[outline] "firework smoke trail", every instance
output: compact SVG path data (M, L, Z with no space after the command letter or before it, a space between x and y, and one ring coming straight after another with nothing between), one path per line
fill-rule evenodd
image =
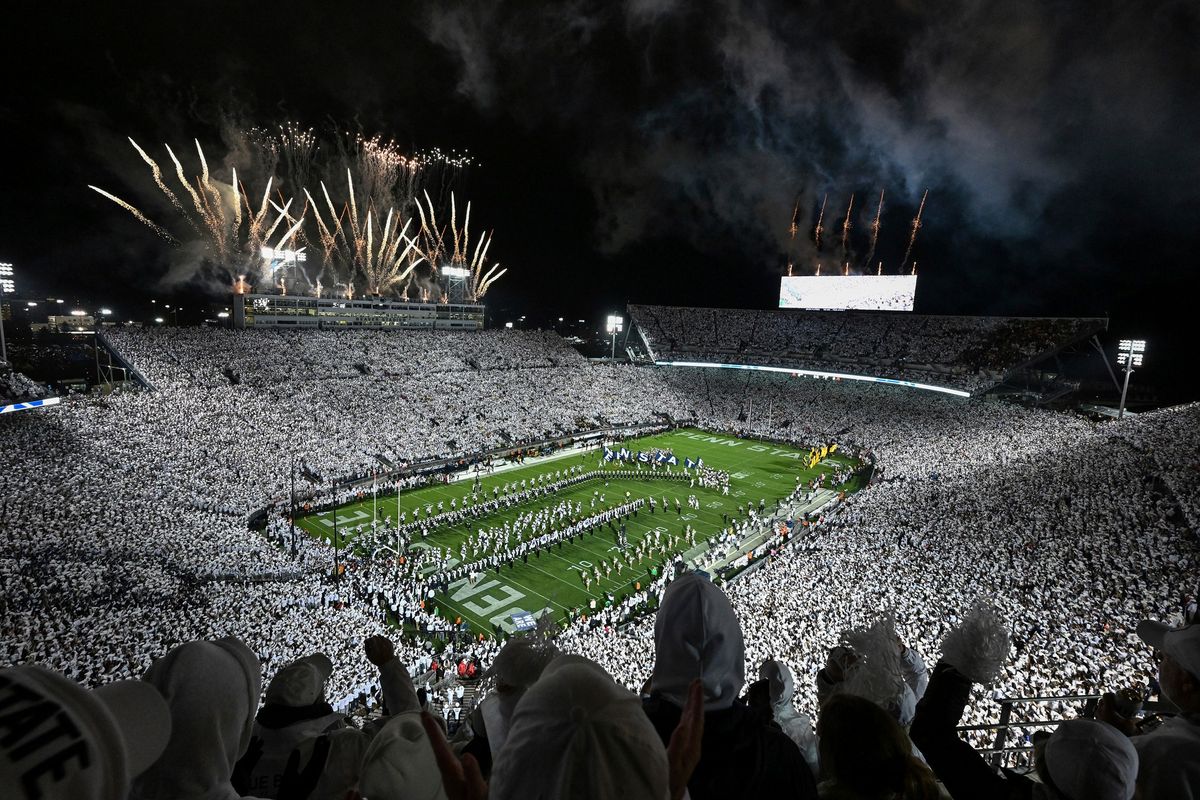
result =
M484 296L492 284L506 273L509 270L506 268L496 271L500 266L497 262L488 272L480 283L475 291L473 299L476 303Z
M205 155L198 140L194 140L201 167L201 175L197 182L204 204L203 215L209 222L212 240L218 243L221 260L227 260L228 252L226 237L226 221L221 193L211 183L209 169Z
M274 177L280 158L279 146L275 136L272 132L262 128L252 127L241 132L242 136L253 146L248 148L255 160L255 172L262 175Z
M116 196L100 188L93 185L88 185L89 188L110 200L126 210L139 221L148 227L161 237L166 240L174 244L179 244L178 240L163 228L147 218L142 212L127 202Z
M312 128L301 128L299 124L291 121L286 121L278 126L278 131L274 137L277 144L277 150L284 163L284 168L294 187L301 188L306 185L314 158L319 148Z
M261 237L263 241L269 240L280 224L286 220L291 221L288 211L292 200L288 199L282 207L271 201L271 206L278 212L275 220ZM285 235L280 241L286 241L289 237Z
M842 225L842 233L840 245L843 259L847 256L849 232L851 227L851 213L854 203L855 195L851 194L845 218Z
M195 235L200 238L213 261L232 276L249 272L261 265L261 248L284 220L295 222L287 212L291 199L275 209L281 212L270 226L266 225L270 212L269 197L271 182L268 182L261 206L257 212L251 208L249 198L238 179L236 169L232 170L231 185L232 197L227 196L224 184L212 176L205 153L199 142L195 141L201 171L194 182L185 175L183 165L170 147L164 146L175 167L176 176L192 202L190 210L166 183L158 164L131 138L130 143L149 167L155 184ZM177 244L179 240L128 203L97 187L90 187L118 204L165 239ZM300 229L298 221L276 247L280 246Z
M189 194L197 211L200 215L204 226L210 228L208 220L205 218L202 201L184 174L182 165L172 150L169 145L164 145L171 159L175 166L177 178Z
M336 242L333 232L327 227L323 218L320 213L319 207L306 188L304 191L308 205L314 209L314 216L318 229L319 239L324 252L325 262L329 261L336 247ZM321 186L331 213L334 217L333 209L323 182Z
M873 259L875 252L881 225L881 216L884 198L884 190L881 190L879 201L876 214L870 225L871 233L871 239L869 251L864 261L864 268L869 268L869 262Z
M421 204L417 204L421 225L420 235L422 244L422 254L436 275L439 266L445 262L444 230L437 227L436 214L433 204L428 192L423 192L428 209L428 218Z
M827 192L824 197L817 221L814 230L814 244L815 250L819 251L820 247L820 238L824 230L823 225L823 218L828 198Z
M185 214L184 208L178 197L174 193L171 189L167 187L163 179L161 170L159 166L131 137L127 137L131 144L145 162L150 166L155 183L172 204L181 214Z
M912 224L910 237L901 266L901 271L903 268L903 264L907 263L915 242L917 233L921 226L921 218L928 194L929 190L927 188L923 195L916 215L912 221ZM913 268L913 274L915 274L915 261Z
M333 179L320 182L323 205L306 190L307 204L316 210L316 233L327 264L334 264L340 281L354 282L360 275L366 281L368 292L377 293L396 286L402 275L407 281L402 288L406 293L413 285L413 270L426 259L434 275L449 261L464 263L469 241L469 221L460 232L457 208L451 209L451 226L457 239L454 255L447 252L452 240L435 216L433 208L444 208L433 178L441 178L443 186L472 162L469 156L435 150L408 157L391 141L347 132L333 139L335 154L332 165ZM278 147L286 156L288 138L297 140L295 148L303 151L313 139L294 125L274 136ZM343 178L349 191L344 203L335 208L326 185L340 184ZM406 220L416 221L418 213L422 219L412 236L422 238L422 249L408 248L406 240L397 235L409 236ZM435 258L423 258L427 248ZM430 190L418 189L425 182Z
M352 297L354 277L360 274L365 282L368 295L382 295L409 277L423 259L413 256L418 244L407 234L413 220L400 223L402 215L390 207L380 227L375 207L368 198L363 214L355 198L355 186L352 174L347 169L347 185L349 196L343 214L338 214L323 182L321 186L328 210L329 220L324 218L320 207L306 191L307 202L313 209L326 261L340 267L347 277L346 282L347 297ZM342 215L348 216L346 226L341 223Z
M242 222L242 209L239 185L236 168L231 168L231 183L234 193L234 200L233 204L234 216L234 230L240 229Z
M438 226L435 208L429 194L425 191L425 207L418 203L418 211L422 226L419 232L420 254L430 266L435 277L445 265L467 270L467 295L471 302L479 302L493 283L508 271L497 264L487 267L487 253L492 240L491 232L478 237L472 251L469 230L472 203L467 204L463 226L459 229L457 221L457 204L453 191L450 197L451 212L450 231L450 243L453 249L448 251L446 230Z
M220 195L210 182L210 176L208 164L198 139L194 140L201 165L202 171L200 182L201 186L211 195L215 206L219 208L221 201Z
M350 170L347 168L347 178L350 216L349 221L353 238L352 247L354 264L361 262L361 240L362 242L361 230L352 176ZM368 200L368 209L370 209L370 204Z
M417 178L421 168L420 160L404 155L393 141L385 142L379 134L369 139L362 135L347 133L336 141L341 161L347 170L355 175L359 189L358 201L367 209L373 204L375 208L397 207L400 213L405 213L408 206L413 201L418 183Z
M435 148L425 151L418 151L413 157L417 167L417 172L414 176L414 183L419 183L421 192L432 193L440 207L444 207L447 195L465 171L476 162L469 154L452 150L448 152ZM413 197L418 193L414 189Z
M263 223L266 217L273 178L268 180L258 212L254 213L250 205L249 195L245 191L243 186L239 188L244 201L249 223L248 237L255 241L261 241L263 237Z

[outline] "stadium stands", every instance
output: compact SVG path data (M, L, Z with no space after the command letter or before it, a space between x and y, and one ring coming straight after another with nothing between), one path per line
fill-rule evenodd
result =
M11 369L7 364L0 363L0 406L15 403L38 399L46 396L46 388L31 380L21 373Z
M1147 683L1154 671L1150 649L1131 633L1140 619L1179 617L1182 595L1194 588L1200 557L1197 535L1200 404L1103 424L986 399L959 400L878 385L790 379L784 375L672 370L586 362L551 334L508 332L454 333L252 332L171 329L115 332L112 340L158 391L73 399L51 412L0 418L7 465L0 478L0 580L4 584L0 655L8 664L39 662L89 686L139 674L178 642L236 635L271 674L293 660L319 650L334 663L325 696L342 710L379 693L381 674L362 654L362 639L388 631L381 595L399 618L438 627L376 564L350 572L336 585L328 578L329 547L305 538L295 559L245 524L249 512L286 498L290 455L297 454L326 479L364 473L382 454L398 463L479 450L624 421L691 420L702 427L807 442L817 433L868 450L877 463L877 484L855 496L820 527L818 538L725 587L745 637L744 667L753 675L767 659L780 659L796 677L795 707L816 718L816 675L845 632L867 628L887 608L909 649L933 664L940 640L979 595L991 599L1011 624L1015 649L994 689L1006 695L1079 694ZM643 306L636 312L657 357L718 346L733 352L776 346L807 353L799 328L775 323L775 313L746 313L727 327L725 312L699 312L700 327L678 317L691 311ZM978 367L996 371L1087 331L1089 322L1049 323L1029 340L1011 341L992 326L961 347L951 319L915 318L924 338L905 351L945 366L978 352ZM640 687L654 665L653 619L629 627L577 625L558 636L557 648L593 659L625 687ZM395 650L419 687L428 684L444 717L461 722L471 715L458 692L436 683L430 668L472 658L489 665L498 651L494 641L459 643L404 639ZM849 315L817 315L829 353L845 358L900 357L888 321L859 343ZM990 719L990 693L974 688L964 724Z
M829 371L920 382L977 393L987 390L1015 370L1106 328L1104 319L927 316L904 313L838 312L722 309L631 305L628 310L653 361L692 361L784 367Z

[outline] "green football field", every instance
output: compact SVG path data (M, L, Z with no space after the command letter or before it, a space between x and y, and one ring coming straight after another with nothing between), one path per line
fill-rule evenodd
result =
M660 477L667 474L664 466L653 472L645 465L637 475L588 480L473 521L475 529L499 526L526 510L554 506L566 499L582 503L584 516L625 501L627 491L631 498L655 497L659 509L653 514L646 508L626 520L629 548L657 530L665 535L679 535L688 523L697 531L696 548L680 547L694 553L727 525L722 514L741 520L746 518L746 504L765 502L768 513L796 487L797 477L807 481L837 464L852 463L841 453L828 454L824 462L809 470L807 450L690 429L681 429L621 443L631 452L665 449L677 456L679 465L670 469L675 476L683 470L684 458L703 459L704 466L730 474L730 494ZM610 595L619 599L652 579L651 569L661 569L664 555L645 558L631 566L623 560L622 569L585 587L580 570L591 572L620 552L614 535L606 525L593 533L529 555L527 564L519 560L482 574L474 584L464 579L451 584L449 592L436 595L439 613L450 620L460 617L473 630L491 635L497 625L509 631L525 615L540 616L545 610L561 621L573 610L586 613L592 600L601 608ZM399 507L411 522L416 507L424 518L427 506L441 501L448 511L452 497L460 503L472 492L473 477L458 482L433 485L400 493L383 489L372 498L370 484L365 486L365 499L336 509L339 545L360 556L387 556L357 532L370 530L372 519L397 521ZM586 472L602 468L606 473L636 469L631 464L603 463L600 450L569 450L517 467L483 475L481 496L491 500L493 487L509 485L581 464ZM453 565L458 563L459 549L469 534L465 523L435 527L427 538L413 542L412 547L450 548ZM296 524L311 534L332 542L334 523L332 511L300 517ZM695 495L701 508L688 508L687 495ZM682 503L681 513L675 510L675 498ZM670 508L661 507L664 496Z

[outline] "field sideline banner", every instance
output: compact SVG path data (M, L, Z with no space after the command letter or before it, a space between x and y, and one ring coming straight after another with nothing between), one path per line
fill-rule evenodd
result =
M764 371L823 378L833 378L889 384L948 394L960 397L967 398L971 396L970 392L927 384L889 378L784 367L706 362L670 361L655 361L656 366L668 366L714 368Z

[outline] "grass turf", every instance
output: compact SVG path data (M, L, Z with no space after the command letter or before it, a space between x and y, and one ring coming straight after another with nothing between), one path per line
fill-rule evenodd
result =
M581 501L584 515L624 502L626 491L633 498L655 497L660 506L654 514L645 508L626 521L630 547L656 531L679 535L687 523L698 531L697 544L719 533L726 525L722 514L743 520L747 502L765 501L768 512L795 488L798 477L806 481L831 468L821 464L809 470L807 450L691 429L682 429L623 442L631 452L658 448L671 451L680 459L672 473L681 471L684 457L702 458L705 466L730 473L730 494L681 482L612 474L604 480L587 481L476 520L473 528L496 527L530 509L558 505L562 500ZM549 610L561 620L573 609L585 610L592 599L602 608L609 593L618 600L651 579L651 568L661 568L661 554L584 586L579 570L591 570L603 561L612 562L618 550L614 536L606 526L580 539L528 555L528 563L516 561L485 573L473 587L462 579L436 598L441 613L451 619L460 617L475 631L491 634L495 623L511 629L513 616ZM448 484L437 484L403 492L379 492L373 500L369 484L364 498L336 509L339 544L355 551L358 526L369 531L372 518L397 520L401 508L411 522L413 509L443 502L447 511L451 497L460 502L472 492L472 479ZM482 476L482 495L491 500L493 489L579 464L587 471L603 468L608 474L631 469L631 465L603 464L598 450L572 454ZM460 546L469 534L465 523L436 527L426 539L413 545L449 548L457 560ZM333 510L298 518L297 526L332 543ZM827 456L826 462L851 463L841 452ZM687 495L696 495L700 509L687 507ZM595 491L604 495L604 503L591 508ZM675 498L682 502L682 513L675 512ZM669 510L661 507L663 496L669 501Z

